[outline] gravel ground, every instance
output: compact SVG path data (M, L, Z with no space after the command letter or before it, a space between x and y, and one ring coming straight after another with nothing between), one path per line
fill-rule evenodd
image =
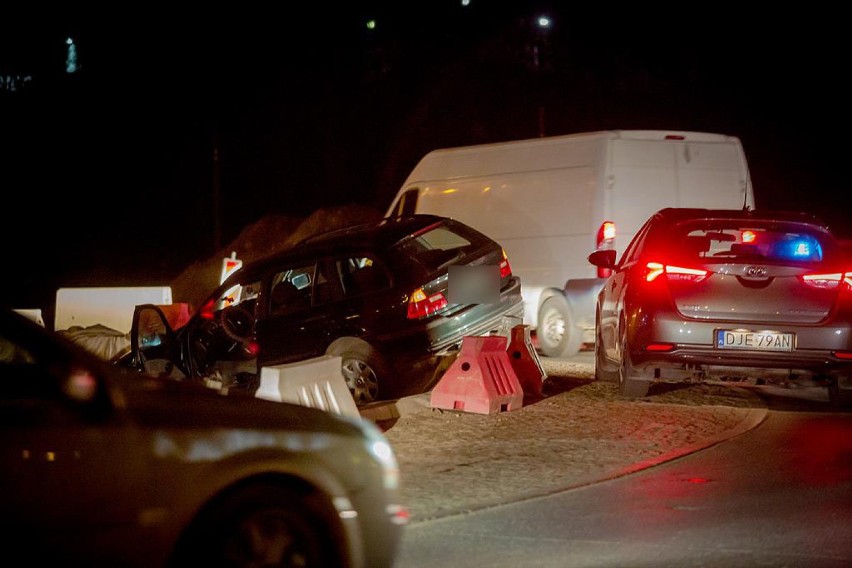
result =
M431 408L428 393L398 401L399 419L379 421L396 452L401 471L402 491L413 522L441 517L551 493L621 475L674 458L718 442L759 424L767 410L759 397L749 390L718 384L654 384L645 399L631 400L618 396L616 383L594 381L593 365L543 358L541 363L547 373L541 398L526 400L520 409L487 415Z

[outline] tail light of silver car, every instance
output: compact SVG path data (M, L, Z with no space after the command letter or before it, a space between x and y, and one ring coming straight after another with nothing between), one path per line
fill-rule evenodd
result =
M447 306L448 302L443 293L437 292L429 296L422 288L418 288L410 295L408 304L407 319L421 319L437 312Z
M798 278L806 285L814 288L827 289L838 289L846 291L852 291L852 272L844 273L803 274Z
M647 262L644 274L644 278L646 282L652 282L665 273L667 280L674 280L697 283L702 281L708 277L710 272L706 270L665 264L657 262Z
M610 221L604 221L600 226L596 238L596 250L615 249L616 226L614 222ZM606 278L611 274L612 270L609 268L597 267L597 274L598 278Z

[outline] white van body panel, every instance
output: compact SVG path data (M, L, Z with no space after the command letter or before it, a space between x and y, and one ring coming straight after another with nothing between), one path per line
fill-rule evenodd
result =
M716 133L650 131L604 131L435 150L424 156L404 182L387 213L388 217L411 210L412 190L418 196L413 211L451 217L471 225L503 244L514 273L521 277L525 306L524 322L536 329L540 303L552 294L565 294L575 313L576 322L587 336L594 328L593 298L602 281L586 256L595 249L598 230L604 221L614 221L618 230L614 245L619 255L646 219L663 207L754 208L754 197L745 156L739 138Z

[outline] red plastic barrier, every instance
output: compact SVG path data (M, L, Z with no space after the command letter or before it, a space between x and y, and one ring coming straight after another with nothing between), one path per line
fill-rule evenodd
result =
M547 376L531 340L530 325L516 325L511 330L511 336L507 350L512 367L516 374L525 394L539 397L542 395L543 383Z
M485 414L489 414L516 409L522 407L524 392L506 353L507 338L503 336L469 336L463 338L461 349L456 359L445 373L431 392L431 407Z
M191 315L188 303L175 303L168 305L157 305L163 312L173 330L176 330L188 323Z

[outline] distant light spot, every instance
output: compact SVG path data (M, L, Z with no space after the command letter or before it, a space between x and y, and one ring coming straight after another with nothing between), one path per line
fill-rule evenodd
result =
M78 67L76 46L73 39L70 37L68 37L65 42L67 46L66 67L66 73L70 74L74 73L78 71Z

